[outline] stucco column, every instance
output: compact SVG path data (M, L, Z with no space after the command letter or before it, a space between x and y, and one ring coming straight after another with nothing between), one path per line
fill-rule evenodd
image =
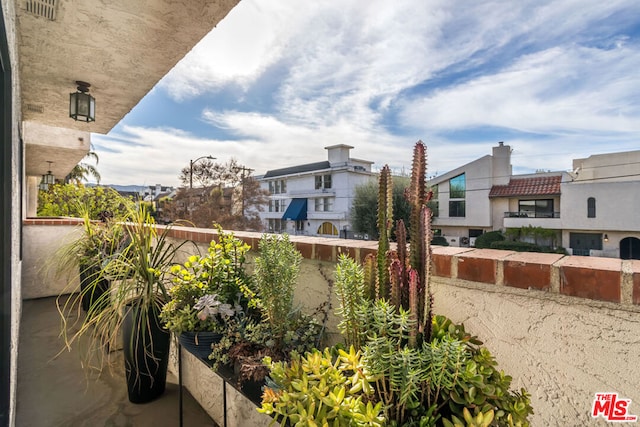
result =
M37 176L28 176L26 182L26 217L37 217L37 211L39 184L41 178Z

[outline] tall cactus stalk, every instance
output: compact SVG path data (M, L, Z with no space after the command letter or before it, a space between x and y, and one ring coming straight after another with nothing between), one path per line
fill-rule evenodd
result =
M419 275L419 283L425 284L424 272L425 248L424 235L420 227L422 207L426 204L426 149L423 141L418 141L414 148L411 178L408 194L408 200L411 208L410 215L410 266L417 271Z
M406 285L408 282L408 268L409 266L408 261L406 234L406 228L403 220L401 219L397 221L396 227L397 257L402 268L401 271L400 283L402 284L400 291L400 300L403 302L402 307L407 309L406 303L408 300L408 289Z
M385 299L389 298L389 286L390 282L387 259L387 253L390 247L389 243L392 225L393 215L392 190L392 182L391 173L388 165L385 165L380 172L378 202L378 212L377 223L379 234L379 238L377 258L378 270L378 282L377 286L378 292L378 296Z
M385 298L397 307L409 310L415 326L409 333L410 346L417 345L418 336L425 340L430 340L433 303L433 298L430 286L431 228L431 210L426 206L432 195L426 188L426 147L422 141L418 141L414 147L412 170L410 185L406 193L411 209L409 237L410 241L409 253L407 256L407 233L404 223L401 219L396 225L397 251L391 253L389 244L392 217L391 178L389 167L385 166L381 171L378 198L378 227L380 239L378 246L377 261L376 298Z
M430 340L433 314L433 294L431 288L430 278L431 270L431 242L432 238L431 221L432 212L426 205L422 207L421 216L421 224L420 228L423 235L422 239L424 242L424 255L423 286L421 287L423 292L424 304L422 307L418 307L421 324L420 328L426 338ZM431 194L430 192L427 197L428 200Z

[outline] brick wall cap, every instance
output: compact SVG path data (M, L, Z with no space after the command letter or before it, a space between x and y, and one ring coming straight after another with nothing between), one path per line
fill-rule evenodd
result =
M584 256L566 256L557 262L559 267L572 267L596 270L607 270L620 272L622 268L622 260L615 258L607 258Z
M451 255L449 256L457 255L462 253L469 252L475 250L472 248L457 247L445 246L440 246L432 245L432 253L439 255Z
M526 263L533 264L546 265L550 265L554 264L566 255L559 254L545 253L521 252L517 252L508 257L505 261L510 261Z
M476 249L471 251L463 253L458 256L461 258L478 258L498 260L502 260L516 253L517 252L511 251L500 250L492 249Z

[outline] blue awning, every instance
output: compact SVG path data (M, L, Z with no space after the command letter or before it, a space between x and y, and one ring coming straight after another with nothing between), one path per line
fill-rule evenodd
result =
M307 219L307 198L294 198L289 205L284 214L282 218L284 220L289 220L298 221Z

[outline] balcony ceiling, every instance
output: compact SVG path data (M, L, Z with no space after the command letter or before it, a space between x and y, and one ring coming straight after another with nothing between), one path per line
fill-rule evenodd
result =
M19 74L23 121L84 132L108 133L194 45L221 21L239 0L29 0L16 0L19 54ZM69 93L76 91L75 80L91 83L90 93L96 98L96 121L92 123L77 122L68 117ZM78 136L73 133L61 136L72 146L78 146ZM27 144L27 159L30 155L29 145L41 142L25 140ZM46 10L49 4L53 4L52 10ZM32 170L32 174L45 173Z

